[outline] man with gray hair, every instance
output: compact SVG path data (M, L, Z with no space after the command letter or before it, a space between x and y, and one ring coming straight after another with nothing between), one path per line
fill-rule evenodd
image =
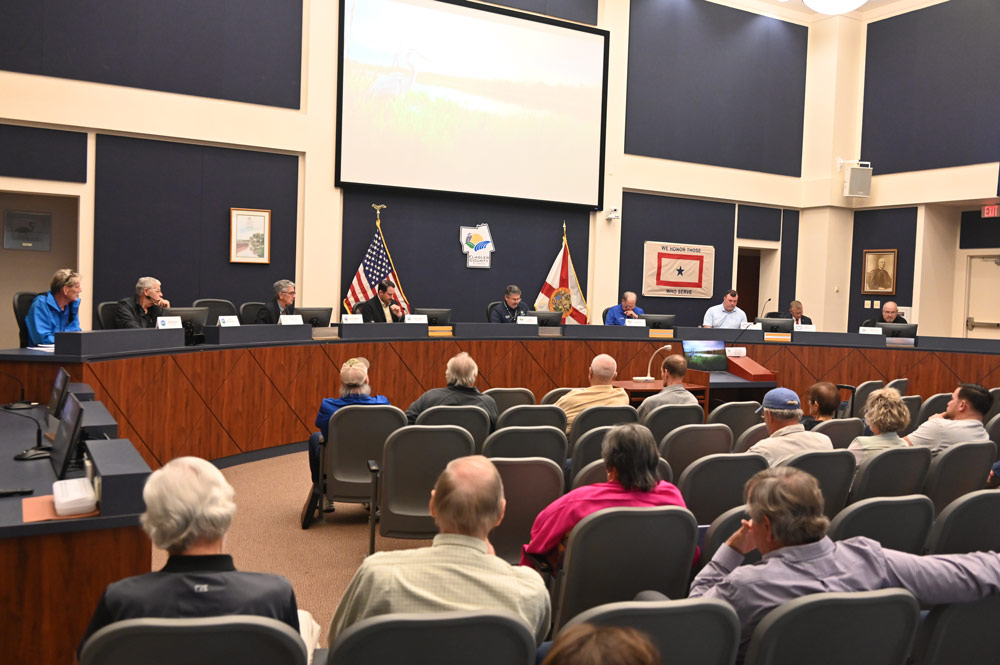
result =
M475 386L478 375L478 366L468 353L462 352L447 361L445 374L447 386L443 388L435 388L426 392L411 404L406 413L409 424L414 424L421 412L431 407L443 405L466 406L476 406L482 408L489 415L491 432L495 426L499 413L495 400L491 396L481 393Z
M157 318L163 315L162 310L170 307L170 302L163 297L161 283L157 278L146 276L139 279L135 286L136 295L118 301L115 314L115 328L155 328Z
M141 516L142 526L156 547L166 550L170 556L162 570L110 583L100 600L80 646L97 630L113 622L135 618L189 618L246 614L268 617L284 622L297 631L302 627L307 646L315 645L318 627L307 612L298 612L294 593L288 580L276 575L236 571L231 555L223 554L223 541L235 515L234 490L214 465L197 457L180 457L169 462L149 476L142 493L146 510Z
M573 421L584 409L596 406L620 406L629 404L629 397L625 390L612 385L617 373L616 361L610 355L600 354L593 359L588 370L589 387L572 390L554 403L565 412L567 419L567 435L571 430Z
M430 497L429 507L439 531L430 547L374 553L365 559L348 586L333 617L329 633L330 645L348 627L366 618L394 613L436 613L452 611L497 610L517 615L532 631L540 644L549 630L551 614L549 593L540 575L531 568L511 565L496 555L488 539L489 532L502 521L506 504L501 478L491 461L481 456L469 456L452 460L438 478Z
M832 442L828 436L819 432L807 431L800 421L803 415L799 398L795 392L789 389L778 387L766 393L761 407L755 413L762 414L770 436L749 447L748 452L760 454L766 458L770 466L776 466L802 452L832 450Z
M258 312L255 320L255 324L277 324L281 315L294 315L294 303L296 295L296 287L292 281L284 279L273 284L274 298L266 303Z
M636 306L637 296L635 292L628 291L624 291L621 296L620 304L609 308L604 323L606 325L617 325L624 326L626 319L632 318L635 319L644 313L643 309Z
M994 552L946 555L920 556L883 548L878 542L865 537L856 537L834 542L826 534L830 521L824 516L822 494L815 477L789 466L760 471L745 484L748 517L692 581L689 597L709 597L724 600L734 608L741 622L741 655L757 624L773 609L790 600L813 593L866 591L901 587L912 593L922 605L945 604L973 601L1000 592L1000 555ZM764 556L757 565L741 565L745 554L755 549Z
M506 287L504 295L504 300L492 309L490 313L490 323L516 323L518 317L528 315L530 311L528 305L521 300L521 290L517 285L511 284Z

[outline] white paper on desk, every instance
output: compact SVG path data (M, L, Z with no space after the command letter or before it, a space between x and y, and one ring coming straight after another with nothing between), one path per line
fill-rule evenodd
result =
M39 351L45 352L54 353L55 348L54 344L50 345L46 344L44 344L34 347L28 347L28 350Z

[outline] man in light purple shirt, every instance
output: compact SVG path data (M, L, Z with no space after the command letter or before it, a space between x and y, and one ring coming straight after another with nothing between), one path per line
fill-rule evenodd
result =
M861 536L835 542L825 535L830 521L823 515L823 500L817 481L810 475L792 467L776 467L759 472L746 483L748 520L743 520L741 528L729 538L692 582L689 597L717 597L731 604L739 616L742 631L740 653L744 651L756 625L773 609L787 601L813 593L864 591L898 587L908 590L924 605L973 601L1000 592L1000 555L990 552L950 555L919 556L882 548L876 541ZM755 565L741 566L745 552L758 549L764 557Z

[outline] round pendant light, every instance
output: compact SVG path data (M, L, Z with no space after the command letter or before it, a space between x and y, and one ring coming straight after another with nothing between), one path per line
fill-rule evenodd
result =
M829 15L834 15L843 14L857 9L866 3L868 0L803 0L803 3L810 9L818 13Z

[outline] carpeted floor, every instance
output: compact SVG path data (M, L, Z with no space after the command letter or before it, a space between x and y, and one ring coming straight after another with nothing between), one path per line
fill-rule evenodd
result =
M324 520L314 522L307 531L300 528L299 515L309 489L308 455L302 452L239 465L223 469L223 473L236 490L237 514L225 541L225 551L233 556L237 569L279 574L289 578L295 591L299 608L310 611L322 628L321 646L327 646L327 631L338 602L354 573L367 554L369 529L366 512L360 504L337 504L336 512L326 514ZM427 546L431 541L388 539L376 536L376 551ZM152 569L159 570L166 562L166 553L153 548Z

